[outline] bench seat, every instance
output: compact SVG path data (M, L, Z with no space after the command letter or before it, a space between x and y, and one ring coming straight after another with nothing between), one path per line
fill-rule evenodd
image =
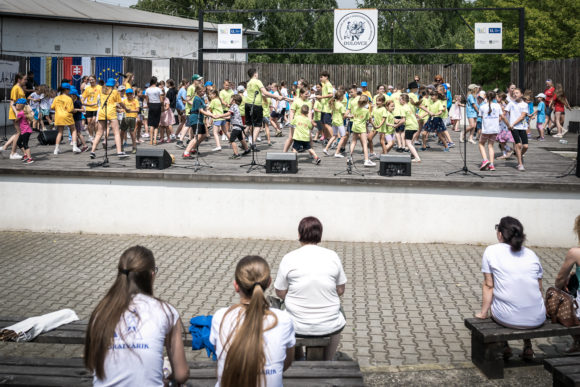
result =
M569 356L571 357L556 358L544 360L544 368L553 375L553 387L567 387L580 386L580 356Z

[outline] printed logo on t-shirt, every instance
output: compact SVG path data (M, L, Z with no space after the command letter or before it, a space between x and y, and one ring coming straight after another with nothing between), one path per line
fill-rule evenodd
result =
M140 343L143 339L140 331L141 329L141 323L136 315L130 314L125 320L124 330L122 334L114 333L114 345L110 348L115 350L126 349L149 349L149 344L145 343Z

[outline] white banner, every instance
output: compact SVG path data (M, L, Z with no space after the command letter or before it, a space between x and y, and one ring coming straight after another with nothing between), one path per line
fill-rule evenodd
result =
M15 76L18 72L19 68L19 62L0 60L0 88L4 89L5 88L9 90L12 88L14 82Z
M474 49L502 49L502 31L503 33L502 23L475 23L475 38Z
M377 27L378 13L377 9L334 9L334 53L377 53Z
M218 49L243 49L243 28L242 24L218 24Z

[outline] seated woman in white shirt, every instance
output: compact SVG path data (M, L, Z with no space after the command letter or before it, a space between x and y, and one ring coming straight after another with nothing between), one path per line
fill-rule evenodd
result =
M533 251L522 246L525 240L525 236L522 224L516 219L508 216L503 218L496 227L498 243L487 247L483 255L482 264L482 271L484 275L482 304L480 313L475 314L477 318L485 319L491 310L491 318L499 324L509 328L522 329L532 329L543 325L546 319L546 313L543 297L542 282L543 270L538 257ZM534 356L530 340L524 340L524 348L522 356L525 360L531 360ZM512 353L510 348L506 341L504 352L504 359L511 357Z
M292 317L296 331L297 337L312 337L331 336L330 345L325 349L324 360L333 360L340 340L340 334L346 323L345 317L340 309L340 298L344 293L347 280L339 256L333 251L316 245L321 241L323 228L321 223L316 217L306 217L300 221L298 230L301 247L285 255L281 261L274 286L278 297L284 300L286 310Z
M218 310L213 316L210 337L210 341L215 347L218 360L218 381L215 387L254 386L282 386L282 374L291 364L294 356L295 336L291 318L286 312L276 309L270 309L264 293L271 283L269 264L260 256L246 256L237 263L233 287L240 297L240 302L230 307Z
M186 361L182 337L182 323L175 308L153 296L153 284L157 270L152 252L141 246L135 246L126 250L120 257L115 281L105 296L99 303L91 315L87 329L84 354L85 366L94 373L93 385L98 386L162 386L169 380L174 380L178 383L185 383L189 375L189 368ZM164 380L163 367L163 352L165 346L173 373Z

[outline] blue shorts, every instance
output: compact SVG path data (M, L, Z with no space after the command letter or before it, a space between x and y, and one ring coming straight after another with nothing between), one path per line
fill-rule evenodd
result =
M213 126L223 126L225 125L225 121L223 120L219 121L215 121L213 122Z
M321 120L319 120L323 123L321 124L332 125L332 114L327 112L322 112L321 115Z

